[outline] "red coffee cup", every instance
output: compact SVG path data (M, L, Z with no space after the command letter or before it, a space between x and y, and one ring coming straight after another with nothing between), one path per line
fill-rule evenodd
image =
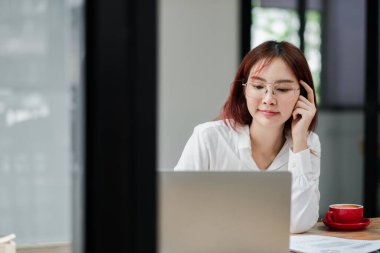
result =
M332 223L340 223L351 224L360 222L363 218L363 207L362 205L352 204L334 204L329 206L329 210L326 215L326 218L327 222Z

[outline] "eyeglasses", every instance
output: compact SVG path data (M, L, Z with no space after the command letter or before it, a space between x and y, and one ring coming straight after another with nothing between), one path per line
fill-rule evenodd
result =
M245 83L241 84L246 87L246 95L252 98L258 99L262 99L267 93L269 89L270 86L272 90L272 94L276 96L279 99L287 100L291 100L294 96L295 95L297 90L300 90L300 88L294 88L291 84L285 83L277 83L279 84L271 83L266 83L259 81L255 81L253 82Z

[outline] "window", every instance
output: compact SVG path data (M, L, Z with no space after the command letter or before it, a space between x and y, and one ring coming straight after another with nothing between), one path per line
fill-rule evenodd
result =
M299 32L300 22L297 10L294 8L281 8L268 6L262 7L260 4L252 3L251 42L251 48L252 48L267 40L276 40L280 41L285 40L299 46L300 44ZM319 10L306 10L306 23L304 35L305 45L304 53L310 67L312 73L316 91L317 103L320 99L321 62L321 15Z
M81 20L82 2L69 0L59 1L39 0L15 1L5 0L0 2L0 70L0 134L1 138L0 151L0 235L15 233L17 246L25 246L38 243L69 242L72 237L72 198L74 147L72 135L74 128L72 124L75 92L81 84L80 59Z

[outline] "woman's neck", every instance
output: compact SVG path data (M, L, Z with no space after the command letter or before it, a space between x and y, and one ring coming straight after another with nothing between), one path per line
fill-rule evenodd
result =
M266 169L271 163L280 151L285 141L285 137L283 131L283 127L279 128L266 128L262 126L255 124L252 122L250 126L250 137L251 141L252 155L256 162L258 161L262 161L261 164L260 169Z
M277 149L282 147L285 140L284 132L283 131L283 127L279 128L266 128L252 122L250 126L250 136L251 140L256 149L263 150L270 150Z

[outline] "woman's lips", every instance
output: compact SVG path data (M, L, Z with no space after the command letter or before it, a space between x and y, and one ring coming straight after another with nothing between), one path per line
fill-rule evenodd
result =
M269 117L274 116L278 114L279 113L274 111L268 110L259 110L259 112L260 112L264 115Z

